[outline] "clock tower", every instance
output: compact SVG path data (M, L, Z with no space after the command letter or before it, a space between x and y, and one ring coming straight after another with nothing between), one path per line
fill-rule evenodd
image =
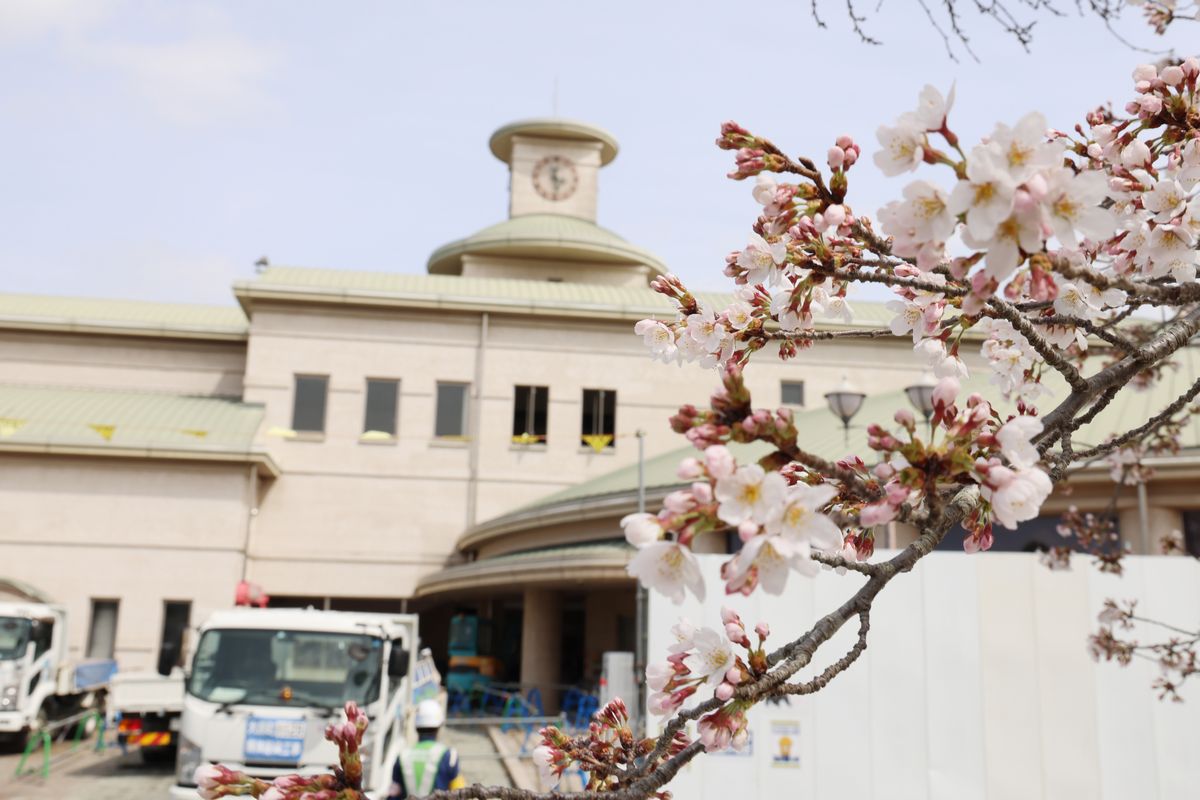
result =
M582 123L554 118L540 118L511 123L497 130L490 139L490 150L510 167L509 218L532 214L552 214L576 217L594 222L596 218L597 180L599 169L613 160L617 153L617 143L612 135L600 128Z
M432 254L427 265L430 273L482 278L502 278L631 287L642 287L667 269L656 257L596 224L598 171L617 156L617 142L611 134L596 126L558 118L536 118L504 125L491 136L489 146L494 155L509 166L510 186L508 219L441 247Z

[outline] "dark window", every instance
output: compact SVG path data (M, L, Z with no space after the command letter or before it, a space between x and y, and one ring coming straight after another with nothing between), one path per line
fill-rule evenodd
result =
M159 658L161 664L165 656L175 659L172 666L183 666L183 644L184 636L189 624L191 605L189 601L165 601L163 623L160 645Z
M32 640L35 646L34 658L36 659L49 650L52 644L54 623L52 619L35 620L31 635Z
M781 381L781 405L804 406L804 383L801 381Z
M328 376L308 376L296 375L295 386L292 429L296 431L313 432L324 432L325 426Z
M584 389L583 394L582 427L581 443L598 449L613 447L615 438L615 420L616 390Z
M466 436L467 424L467 395L468 385L456 383L437 383L435 437L453 437L462 438Z
M104 659L113 659L115 651L115 639L118 610L118 600L103 600L93 599L92 604L92 610L86 655L87 658Z
M512 431L513 439L522 443L545 442L547 434L548 404L548 387L526 386L516 386L514 396L513 430Z
M1200 511L1183 511L1184 533L1184 546L1187 553L1195 557L1200 558Z
M395 436L397 427L397 418L399 382L395 380L377 379L367 379L367 386L365 408L364 432L377 432Z

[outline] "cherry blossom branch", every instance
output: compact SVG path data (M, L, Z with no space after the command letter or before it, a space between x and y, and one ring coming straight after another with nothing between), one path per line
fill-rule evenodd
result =
M1075 457L1079 460L1085 460L1101 457L1129 443L1141 440L1164 425L1200 394L1200 378L1189 389L1161 411L1141 425L1115 437L1103 444L1077 453Z
M870 628L869 613L864 612L860 614L860 626L856 643L852 647L847 653L824 670L821 674L810 680L799 684L785 684L776 688L773 692L773 696L797 695L805 695L814 693L821 690L832 680L851 666L867 648L868 644L867 639Z

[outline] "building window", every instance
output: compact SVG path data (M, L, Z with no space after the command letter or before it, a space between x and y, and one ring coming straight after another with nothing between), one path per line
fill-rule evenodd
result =
M785 381L781 381L781 404L787 406L804 406L804 385L803 381Z
M395 438L397 429L397 419L399 388L399 381L383 379L367 379L364 426L364 434L379 437Z
M113 659L115 652L115 640L118 610L118 600L93 599L86 657L94 659Z
M1184 546L1187 553L1194 557L1200 558L1200 511L1194 510L1190 510L1182 512L1184 527Z
M51 648L53 641L54 621L51 617L44 619L39 619L34 621L31 635L31 639L34 644L34 659L39 658Z
M183 666L183 646L185 633L189 625L191 601L165 601L164 606L163 626L160 640L159 661L159 666L169 668L177 666Z
M599 450L613 447L615 438L615 418L616 390L584 389L583 394L582 427L581 443Z
M467 394L469 385L460 383L437 383L436 406L435 436L447 438L466 438L467 424Z
M514 404L512 436L514 443L526 444L545 443L547 435L548 415L548 387L530 386L516 386L514 393Z
M295 384L292 429L299 432L323 432L325 428L328 376L296 375Z

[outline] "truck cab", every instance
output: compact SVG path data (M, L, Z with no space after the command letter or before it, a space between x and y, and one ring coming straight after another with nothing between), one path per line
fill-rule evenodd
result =
M59 606L30 602L0 602L0 735L21 738L38 731L56 718L94 707L115 667L113 661L94 661L87 664L71 664L67 654L66 611Z
M341 720L344 703L354 701L368 716L370 724L363 742L364 788L370 798L385 798L393 761L412 738L413 662L418 643L416 615L285 609L239 609L214 613L200 629L185 686L173 798L191 800L197 797L192 775L200 764L218 763L268 781L283 774L329 772L337 760L337 749L323 738L326 724Z

